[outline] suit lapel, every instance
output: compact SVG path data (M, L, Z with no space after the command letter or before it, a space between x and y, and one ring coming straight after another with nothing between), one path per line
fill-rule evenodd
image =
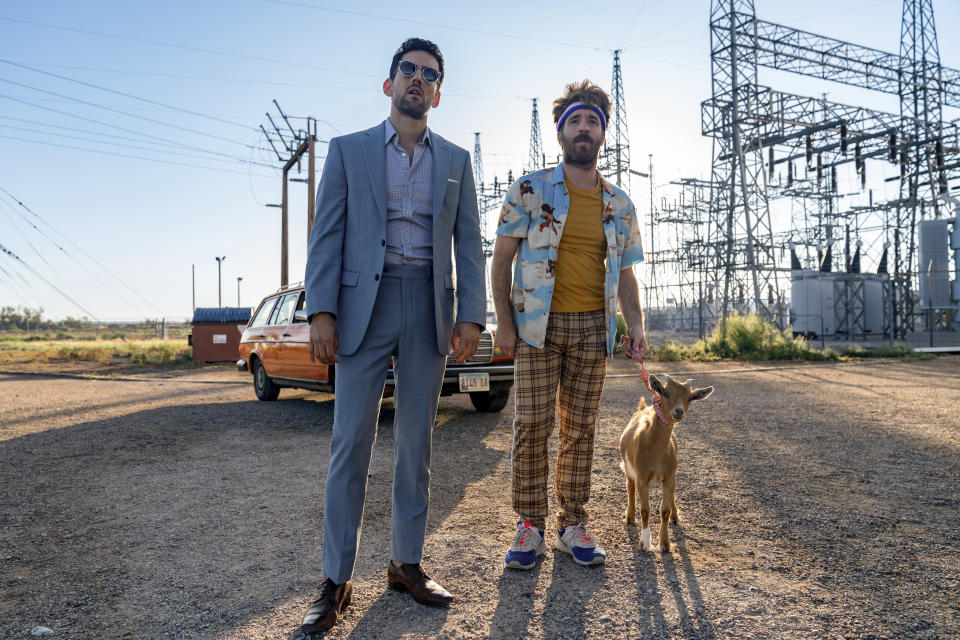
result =
M432 177L433 215L434 222L433 226L435 235L438 229L437 225L441 214L441 209L450 172L450 163L451 153L447 142L431 132L431 142L434 146Z
M363 142L363 148L367 166L367 172L371 181L372 192L379 212L384 224L386 220L386 155L384 138L385 134L385 126L382 122L380 125L368 130Z

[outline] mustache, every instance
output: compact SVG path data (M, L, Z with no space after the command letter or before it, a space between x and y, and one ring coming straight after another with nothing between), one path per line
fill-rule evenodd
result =
M593 139L587 134L580 134L573 139L573 142L578 142L583 141L592 143Z

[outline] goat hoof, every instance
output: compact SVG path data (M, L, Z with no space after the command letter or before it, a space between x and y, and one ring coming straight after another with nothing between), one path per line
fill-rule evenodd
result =
M668 542L668 544L660 545L660 549L661 553L671 553L671 548L669 544Z
M635 515L627 514L625 514L624 518L624 522L628 524L635 524L636 522Z

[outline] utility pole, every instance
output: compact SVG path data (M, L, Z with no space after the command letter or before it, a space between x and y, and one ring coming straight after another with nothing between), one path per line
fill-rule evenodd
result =
M241 282L243 278L238 276L237 279L237 305L238 309L241 305L240 304L240 282Z
M311 234L315 213L315 198L316 194L315 175L315 152L317 124L316 118L306 117L306 130L294 130L287 115L283 112L276 100L272 100L289 132L288 139L269 113L265 114L272 127L271 133L261 124L260 128L280 162L284 163L282 171L282 197L280 205L270 204L266 205L281 208L281 256L280 283L282 288L289 284L289 260L288 181L303 182L307 184L307 243ZM308 161L308 175L306 179L298 178L289 178L289 171L296 165L299 174L304 154ZM279 139L280 144L289 157L285 157L274 143L274 138Z
M222 281L221 274L221 267L222 263L226 258L226 256L219 256L214 258L218 264L218 307L222 307L221 285Z
M195 314L196 304L195 281L195 264L191 264L192 280L192 309Z

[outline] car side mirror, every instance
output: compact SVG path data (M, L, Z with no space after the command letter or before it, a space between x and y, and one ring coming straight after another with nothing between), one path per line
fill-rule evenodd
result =
M294 323L308 323L308 313L304 310L296 310L294 314Z

